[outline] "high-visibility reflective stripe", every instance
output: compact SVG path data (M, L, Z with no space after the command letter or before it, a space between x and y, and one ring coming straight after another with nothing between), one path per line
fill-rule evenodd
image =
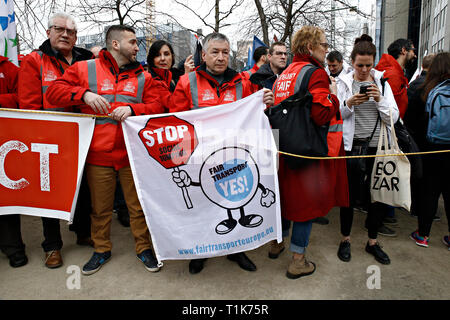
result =
M240 82L236 84L236 100L238 100L242 99L243 89L242 82Z
M194 72L190 72L188 76L189 77L190 89L191 93L192 101L193 106L192 109L196 109L199 108L198 99L198 90L196 73Z
M145 84L145 77L143 72L137 76L138 84L137 96L136 94L137 102L135 103L141 103L143 100L143 95Z
M115 97L114 95L110 95L106 94L101 96L106 99L109 103L111 103L115 102Z
M329 128L328 132L343 132L343 124L334 124L336 125L329 126Z
M300 91L301 84L305 74L311 68L313 68L313 66L308 64L303 67L302 68L297 78L294 89L294 92L298 92L299 89Z
M88 80L89 88L92 92L97 93L97 79L96 64L95 60L89 60L87 61L88 73Z
M112 124L117 125L118 123L117 121L110 118L96 118L95 123L95 125L100 125L109 123Z

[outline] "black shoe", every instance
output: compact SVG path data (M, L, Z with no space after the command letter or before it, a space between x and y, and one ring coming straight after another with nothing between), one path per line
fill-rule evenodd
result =
M89 246L94 247L94 243L90 236L86 236L88 237L77 236L77 239L76 244L82 246Z
M337 252L338 257L341 261L348 262L351 260L351 246L349 241L348 240L344 240L346 241L341 242L339 246L338 253Z
M321 225L328 225L329 223L329 222L328 218L324 217L319 217L312 219L312 223L315 223Z
M391 237L396 237L397 235L397 233L393 230L389 228L383 224L383 225L380 226L377 231L379 235L381 235Z
M126 227L130 227L130 219L129 214L127 208L121 208L117 210L117 214L118 220L122 226Z
M379 263L387 265L390 264L390 260L388 255L382 250L378 243L377 243L374 245L370 246L368 242L366 245L365 251L371 254L372 254Z
M25 252L21 251L22 252L17 252L7 258L9 258L9 263L11 267L15 268L23 266L27 264L28 260L27 255L26 257Z
M192 259L189 264L189 272L192 274L196 274L202 271L204 267L204 264L207 259L208 258L203 258L201 259Z
M390 217L385 217L383 220L383 224L395 226L399 225L398 224L398 220L396 218Z
M256 271L256 269L257 269L255 265L245 254L246 253L240 253L232 254L227 256L227 260L228 259L237 263L242 269L249 271Z

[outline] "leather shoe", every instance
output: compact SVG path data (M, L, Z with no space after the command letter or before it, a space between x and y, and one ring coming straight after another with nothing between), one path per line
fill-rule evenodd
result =
M196 274L202 271L204 267L204 264L207 259L208 258L203 258L201 259L192 259L189 264L189 272L192 274Z
M232 254L227 256L227 260L228 259L235 262L243 269L247 271L256 271L256 269L257 269L255 265L245 254L246 253L240 253Z
M53 251L46 252L45 255L45 266L52 269L55 268L57 268L63 265L63 262L60 250L51 250Z
M351 246L349 241L347 240L344 241L340 243L337 255L340 260L345 262L349 262L351 259Z
M368 242L366 245L365 251L371 254L372 254L379 263L387 265L390 264L390 260L387 254L383 251L378 243L377 244L371 246Z
M27 264L28 260L27 255L26 257L25 252L21 251L19 252L17 252L8 257L9 259L9 263L11 267L15 268L23 266Z

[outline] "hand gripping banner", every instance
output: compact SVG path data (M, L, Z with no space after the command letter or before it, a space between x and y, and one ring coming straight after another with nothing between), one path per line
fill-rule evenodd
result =
M30 112L8 111L0 108L0 215L11 214L21 214L62 219L71 222L74 212L85 161L94 129L95 119L91 117L70 116L66 113L61 113L61 115L44 113L36 111Z
M277 150L268 120L263 111L265 107L262 101L262 91L241 100L230 104L178 113L128 118L123 125L126 144L137 192L146 217L158 260L204 258L229 254L254 249L274 239L281 241L281 225L278 181L276 169Z

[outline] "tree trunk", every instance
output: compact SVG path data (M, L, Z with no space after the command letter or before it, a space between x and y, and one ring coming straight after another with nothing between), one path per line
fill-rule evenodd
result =
M270 42L268 34L268 25L266 16L260 0L254 0L255 4L257 8L258 14L261 22L261 26L263 34L263 41L268 47L270 44Z
M215 32L219 32L220 15L219 8L219 0L216 0L215 5Z

